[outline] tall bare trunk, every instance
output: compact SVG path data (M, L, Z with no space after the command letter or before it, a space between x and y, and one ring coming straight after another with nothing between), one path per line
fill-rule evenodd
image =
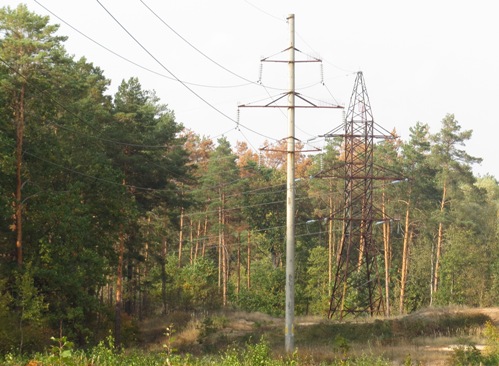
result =
M189 236L190 248L190 263L192 266L194 259L194 255L193 236L193 224L192 219L189 219L189 224L190 232Z
M360 221L360 235L359 252L358 257L357 272L360 273L366 250L368 251L370 248L366 248L366 225L367 227L366 220L366 216L367 204L366 197L363 198L362 207L362 218ZM371 253L367 252L367 255Z
M222 225L221 250L222 254L221 258L222 260L222 300L223 306L227 306L227 294L228 286L229 268L228 263L229 265L228 251L226 238L225 231L226 218L225 213L225 194L222 194L222 215L221 219Z
M141 293L140 291L141 298L139 304L140 308L139 309L139 317L142 321L143 313L148 310L148 289L141 286ZM144 268L143 272L144 284L148 280L149 272L149 242L146 240L144 250L144 259L143 268ZM147 219L148 223L149 227L151 219L149 215Z
M250 231L248 231L247 236L247 289L250 289L251 287L251 235Z
M202 257L206 256L205 255L206 249L206 239L208 228L208 216L206 212L205 216L203 232L203 236L202 253Z
M118 259L117 276L116 281L115 304L115 345L117 349L121 349L121 324L122 302L123 276L124 249L124 245L125 239L123 231L121 227L119 236Z
M410 199L406 206L406 211L404 229L403 249L402 258L401 276L400 287L399 310L400 315L405 313L404 305L405 297L405 291L407 279L408 267L409 246L411 233L410 232L409 224L410 222Z
M184 209L182 206L180 216L180 225L179 236L178 255L178 265L180 268L182 259L183 241L183 234L184 214Z
M24 106L25 87L24 83L21 87L18 105L16 109L16 113L15 117L16 123L16 179L15 210L16 243L16 251L17 263L20 268L23 264L23 240L22 217L23 208L22 195L22 159L23 149L24 127L25 123Z
M328 234L328 296L331 297L332 293L332 284L333 268L334 246L335 240L333 232L334 224L333 218L334 208L334 203L332 191L332 181L330 178L330 184L329 207L329 211Z
M199 245L201 234L201 220L198 220L198 222L196 234L196 241L194 253L194 260L196 260L198 255L199 249Z
M433 295L438 291L439 279L439 270L442 250L443 238L443 224L442 219L439 223L438 230L437 245L436 249L435 266L433 281ZM447 186L447 182L444 180L442 198L440 208L440 213L442 218L444 211L446 202Z
M241 270L240 266L241 262L241 235L242 234L238 233L238 238L237 257L237 279L236 290L236 294L239 295L240 290L241 274Z
M382 199L382 206L383 228L384 257L385 267L385 297L386 315L390 317L390 282L391 256L390 233L390 223L386 214L386 198L384 189L383 188Z
M166 268L167 254L168 250L167 239L166 237L163 237L162 247L161 274L161 293L162 295L163 315L167 315L167 302L166 283L167 279Z
M217 248L218 252L218 288L220 289L222 286L222 208L220 207L219 206L218 213L218 244Z

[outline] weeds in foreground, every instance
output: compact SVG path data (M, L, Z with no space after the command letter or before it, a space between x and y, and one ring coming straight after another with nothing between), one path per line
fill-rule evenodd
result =
M268 343L263 339L253 344L248 343L243 350L234 347L229 349L217 356L209 356L196 358L190 355L174 355L169 349L165 352L149 353L138 351L117 352L111 341L107 344L101 343L89 351L73 350L64 339L59 339L50 351L33 355L30 358L8 354L0 359L0 363L5 366L57 366L61 365L68 366L127 366L131 365L138 366L203 366L207 365L228 366L309 366L315 365L322 366L390 366L389 361L380 357L364 356L354 358L342 359L337 361L316 363L310 358L301 358L295 353L289 356L276 358L272 356L272 351Z
M177 350L173 346L175 329L170 325L166 328L165 339L162 351L151 352L129 349L121 352L114 347L114 342L111 336L92 349L84 350L74 349L74 345L64 337L51 339L54 344L42 353L36 353L29 356L12 354L0 355L0 364L7 366L86 366L90 365L95 366L196 366L212 365L229 366L367 366L388 366L393 364L383 356L365 355L359 355L352 351L349 339L337 335L329 345L332 349L335 359L325 359L313 352L303 354L296 351L293 355L277 356L272 351L271 344L263 337L257 342L248 341L245 345L232 344L223 351L197 357L187 354L177 354ZM483 329L482 334L485 338L487 346L484 351L480 351L472 342L470 338L462 338L460 347L456 348L447 361L449 366L480 365L486 366L499 365L499 329L488 321ZM408 354L403 362L403 366L418 366L422 364L413 361ZM321 357L321 361L313 358Z
M499 329L490 322L487 322L483 333L486 339L486 347L484 353L477 349L475 345L470 342L467 344L461 345L454 350L449 361L449 366L472 366L476 365L485 366L495 366L499 364Z

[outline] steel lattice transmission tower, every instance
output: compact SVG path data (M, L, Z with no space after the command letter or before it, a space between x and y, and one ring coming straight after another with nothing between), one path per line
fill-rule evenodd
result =
M375 167L373 158L374 148L374 139L379 138L385 139L390 136L383 133L378 133L373 117L371 107L362 72L358 72L344 122L344 132L335 134L329 133L326 137L343 137L343 164L344 192L343 207L330 219L343 221L342 232L336 255L336 271L333 280L328 317L339 315L340 319L347 313L359 314L366 313L372 316L385 313L380 275L378 269L377 258L381 253L373 238L373 223L387 218L379 217L379 211L373 206L373 199L374 181L378 179L394 179L381 176L374 172Z

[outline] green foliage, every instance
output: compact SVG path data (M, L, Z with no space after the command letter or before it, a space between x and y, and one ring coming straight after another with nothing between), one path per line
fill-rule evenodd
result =
M495 365L499 364L499 328L493 325L489 320L485 325L485 328L483 332L486 342L486 347L484 353L485 365Z
M125 359L112 348L98 343L110 329L118 269L116 243L123 238L123 315L123 337L132 343L137 340L137 321L156 313L179 309L200 312L222 307L222 294L228 293L228 306L280 316L284 311L285 176L282 152L264 155L262 164L245 152L237 155L225 137L217 143L185 131L172 112L153 91L144 90L137 77L122 81L114 98L107 95L109 83L102 70L84 58L77 60L66 54L63 44L65 37L56 35L58 27L21 4L16 9L0 8L0 238L0 353L5 354L12 349L41 350L56 327L64 333L57 353L49 355L58 361L77 364L76 358L90 357L90 363L118 364ZM499 257L498 234L499 184L493 177L474 178L471 166L481 160L467 154L463 146L471 137L471 131L463 131L452 113L444 117L439 133L431 134L428 123L415 123L408 142L396 140L375 145L376 164L406 177L404 184L384 184L384 206L399 225L392 226L388 294L393 308L398 296L404 234L408 234L409 258L407 283L402 310L415 311L433 303L491 306L499 300ZM341 233L341 218L344 183L336 173L342 162L341 140L330 141L323 152L309 159L299 153L300 171L318 179L297 179L296 313L323 314L328 307L328 243L336 250ZM450 333L479 324L484 319L423 320L416 317L409 321L373 322L367 332L355 327L330 337L344 340L344 350L352 340L370 338L389 343L403 327L412 335ZM271 362L264 342L248 346L244 354L224 354L235 362ZM22 204L24 266L18 268L13 262L18 228L12 219L17 204ZM444 226L438 292L429 291L436 260L436 235L439 222ZM20 162L14 154L21 108L24 116L24 143ZM13 202L17 188L15 163L21 163L22 202ZM366 295L366 287L348 295L346 305L357 306ZM251 258L243 251L239 235L249 231ZM99 344L87 354L67 346L71 343L90 346ZM206 333L221 326L221 320L212 318L204 325ZM181 212L183 216L183 250L177 253ZM463 348L458 358L478 356L473 348ZM366 273L352 271L351 282L361 282ZM170 364L188 361L168 351ZM499 352L489 344L489 354L482 357L485 363ZM241 285L235 290L240 273L252 286ZM375 206L380 207L381 200L377 189L373 197ZM128 361L140 363L140 354L129 355ZM382 243L380 231L374 232L376 243ZM408 228L400 224L408 211ZM362 357L343 364L362 364Z
M413 363L412 357L409 353L404 360L403 366L420 366L423 364L419 363Z
M20 310L20 318L21 322L25 321L35 323L39 323L41 320L43 312L46 311L48 306L44 302L43 296L39 295L38 290L34 285L34 281L31 264L29 263L25 265L23 272L18 274L16 277L15 284L17 292L15 304Z
M74 348L74 343L68 340L67 337L63 336L59 338L51 337L51 339L55 344L51 347L50 352L61 364L72 357Z
M480 352L475 345L471 344L469 345L460 345L454 349L449 361L449 365L456 366L464 366L483 365L484 360Z
M167 326L165 330L165 334L164 334L166 338L164 345L163 343L163 348L167 356L167 359L172 356L175 351L176 351L174 347L173 348L173 343L175 339L174 335L175 331L173 324L171 324Z
M280 362L272 359L271 350L268 344L262 338L258 343L254 344L248 343L244 351L242 352L236 349L230 349L223 354L221 358L221 366L251 366L255 365L262 366L277 366L283 364Z
M340 335L337 335L334 340L333 343L333 349L335 352L339 352L342 356L345 359L351 347L350 342L345 338Z
M257 311L272 315L283 315L284 309L285 272L283 268L279 267L275 268L269 259L263 259L254 263L252 267L252 284L250 289L242 288L238 296L232 300L242 309L248 311Z
M484 304L484 297L490 285L489 276L482 276L490 272L492 264L489 257L483 254L488 250L481 245L476 244L477 238L477 234L470 230L464 230L457 227L450 227L446 235L446 249L444 258L442 260L441 281L441 285L436 298L437 304L446 305L461 305L476 306L493 305L491 304ZM469 285L473 282L473 286Z
M19 328L15 317L12 316L13 298L7 289L7 279L0 279L0 354L5 354L18 346L19 343L16 339L16 332L12 331L17 328Z
M320 247L315 247L310 252L306 268L307 268L307 283L305 289L306 294L309 305L309 309L310 314L324 315L326 313L329 295L328 292L328 252L326 248Z
M16 274L15 283L15 291L16 291L13 303L14 307L18 312L19 316L19 351L23 353L25 345L25 334L26 329L38 329L42 324L44 314L48 308L48 304L45 303L42 295L40 295L38 289L35 287L31 263L27 263L21 272Z
M172 299L172 309L191 310L214 309L218 308L220 304L217 285L217 270L212 260L205 257L201 257L192 262L185 265L180 268L178 266L178 257L172 255L167 259L166 273L168 280L168 290L169 298Z

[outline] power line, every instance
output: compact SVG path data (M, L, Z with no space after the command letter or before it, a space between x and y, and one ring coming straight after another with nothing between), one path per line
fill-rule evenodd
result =
M109 48L87 35L82 32L68 22L63 19L56 14L52 11L43 5L37 0L34 0L38 5L44 9L53 16L72 29L76 32L108 52L127 62L144 70L167 79L177 81L175 78L171 77L148 68L121 55ZM245 86L249 85L254 82L236 85L212 85L202 84L186 81L182 81L189 85L200 87L209 88L233 88Z
M61 165L40 157L25 150L23 153L41 161L78 175L116 186L148 191L152 192L163 191L163 190L140 187L132 185L115 182L83 173L70 168L65 167ZM225 211L234 211L249 208L260 207L285 202L281 200L282 201L267 202L258 204L243 206L239 206L232 208L225 209ZM287 225L279 225L281 226L268 227L260 229L252 230L252 232L261 232L285 228ZM185 214L184 216L188 217L216 212L219 210L212 210L210 211L204 211L196 213ZM208 239L218 237L218 235L198 238L192 241L210 240ZM309 197L305 196L296 200L300 201L306 200ZM308 224L305 222L303 223L298 223L297 226ZM309 236L313 234L305 234ZM304 234L299 236L305 236Z
M66 167L43 158L24 150L23 153L34 158L72 173L87 178L99 181L116 186L129 188L131 189L147 191L153 193L162 191L166 191L166 189L155 189L131 185L129 184L124 184L84 173L71 168ZM267 202L250 205L240 206L225 209L225 211L237 211L250 208L261 207L285 202L285 200L279 200L277 201ZM218 208L217 210L208 210L185 214L184 217L191 217L199 215L205 215L211 213L218 212ZM250 193L259 190L261 190L273 187L272 185L267 187L259 187L257 189L239 193L241 194ZM285 227L285 225L281 226L271 227L255 230L258 231L266 231ZM310 198L307 195L297 198L297 201L305 201ZM208 237L204 237L196 240L203 240ZM307 223L301 223L300 226ZM280 193L274 191L273 193ZM217 203L215 201L210 203Z
M43 90L37 87L30 82L29 79L14 68L6 61L0 57L0 61L8 68L22 78L27 84L31 86L36 94L42 94L47 96L51 102L55 104L74 117L79 121L83 123L88 126L94 130L98 131L85 120L72 111L62 103L58 100L53 97L47 90ZM73 133L77 134L105 142L112 143L119 145L134 147L147 148L165 148L168 146L162 145L156 145L134 144L133 143L120 141L87 134L81 131L77 131L61 125L51 121L47 121L47 122L60 128L62 128Z
M101 178L80 172L74 169L63 166L46 159L40 157L25 150L24 149L23 153L46 163L57 167L75 174L88 178L103 182L109 184L117 186L130 188L147 191L160 191L159 189L155 189L133 186L135 185L124 184Z
M206 58L221 68L241 79L248 81L248 84L237 85L233 87L256 84L264 87L268 95L271 96L267 89L278 89L261 84L261 82L254 82L239 75L233 72L216 61L195 46L163 20L155 11L142 0L140 0L142 4L166 26L180 38L190 46ZM136 66L160 76L173 80L178 80L147 68L124 57L98 42L82 32L60 17L52 11L43 5L37 0L35 0L36 3L62 22L75 31L107 51L128 62ZM233 86L214 86L206 85L183 81L186 84L203 87L231 87ZM245 128L249 131L263 137L273 140L276 140L269 136L265 136L258 132L250 129L243 125L240 127ZM256 153L257 150L239 128L236 128L241 134L245 140L253 149ZM297 88L302 90L316 85L320 83L312 83L314 84L299 88ZM99 138L103 141L118 143L120 142L102 138ZM334 97L322 80L322 83L334 100ZM297 126L298 130L310 136L312 136L302 129ZM215 139L230 131L230 130L212 138ZM311 58L315 58L316 57L300 52ZM138 144L133 145L126 143L121 143L131 146L138 146ZM71 129L59 125L60 128ZM94 136L89 135L91 138L97 138ZM143 147L147 147L144 144Z
M244 0L247 4L251 6L257 10L268 16L277 20L281 22L286 22L281 18L276 16L260 8L249 1L248 0Z
M48 122L68 131L75 133L98 139L103 141L131 146L140 147L158 147L162 148L166 147L162 145L157 146L145 145L134 144L123 142L107 139L105 139L87 134L85 134L80 131L75 131L54 122ZM68 109L62 104L55 100L51 98L51 100L69 113L75 116L79 120L86 123L85 121ZM60 167L88 177L98 179L98 178L83 174L74 170L60 166ZM154 189L142 187L141 189L153 190ZM48 162L54 165L58 165L52 162ZM243 136L245 135L240 131ZM9 64L3 62L7 65ZM20 75L24 78L20 73ZM246 126L241 126L244 127Z
M161 189L137 186L128 184L124 184L97 177L93 175L90 175L62 165L36 155L26 150L23 153L51 165L67 171L81 176L117 186L130 188L132 189L145 191L153 193L168 191L168 189ZM247 194L285 185L286 184L276 184L278 185L273 185L261 187L254 189L240 192L224 197L229 198L246 195ZM285 201L276 201L274 202L269 202L261 204L242 206L237 206L226 210L233 211L252 207L269 205ZM219 186L218 184L213 186L203 187L199 189L195 189L190 193L197 193L205 191L210 191ZM261 192L256 194L267 194L265 193L275 194L282 193L286 189L280 189L282 190L267 192ZM247 180L247 178L239 178L227 183L229 185L236 183L240 181ZM210 201L201 202L205 204L208 203L215 204L222 201L218 200L210 200ZM193 216L207 212L203 211L191 213L185 216ZM173 172L169 172L175 175Z
M140 41L135 38L127 28L123 26L113 14L98 0L96 0L97 2L106 12L136 43L154 60L166 71L190 92L207 105L221 115L234 123L238 126L242 127L262 137L268 138L274 140L276 139L264 135L245 126L239 123L231 117L229 116L200 95L181 80L152 54Z
M190 239L185 239L182 243L189 244L193 244L205 241L209 242L203 245L205 249L220 247L220 243L209 243L215 240L219 239L219 234L212 234L214 235L201 236L196 238ZM255 233L277 230L282 229L286 227L285 225L280 225L282 226L277 226L258 229L252 229L248 228L247 230L254 234ZM324 234L324 231L317 231L315 232L309 232L297 235L294 237L301 237L314 236L320 234ZM179 251L178 246L173 249L169 249L169 253L176 255L178 255ZM189 253L193 249L186 246L182 246L182 253ZM242 248L246 248L249 244L245 241L241 241L238 245ZM298 227L305 225L306 226L308 222L302 222L295 225ZM249 245L258 245L259 243L253 240ZM259 247L258 249L262 251Z
M194 45L181 35L161 18L158 14L151 9L143 0L139 0L155 17L176 35L180 38L187 44L207 59L222 69L235 76L251 84L259 84L256 82L248 79L232 71L219 63L206 54Z

